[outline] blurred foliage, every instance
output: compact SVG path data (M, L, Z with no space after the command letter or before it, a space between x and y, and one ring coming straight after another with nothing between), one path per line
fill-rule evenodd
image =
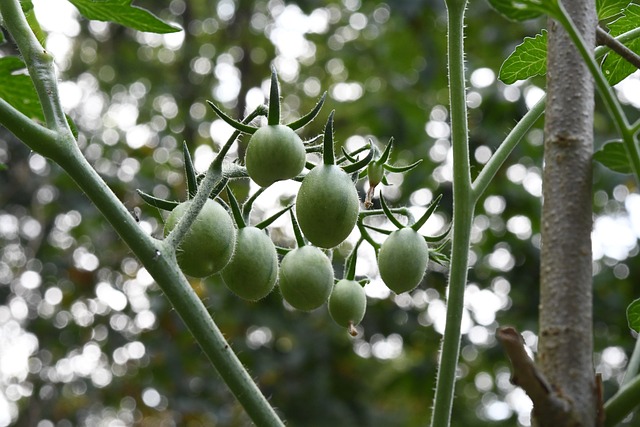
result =
M139 188L164 198L185 199L180 143L185 140L198 161L208 159L230 132L205 105L212 99L237 118L266 97L270 64L275 64L281 75L285 122L312 108L324 89L330 94L320 117L303 131L305 139L320 133L329 110L336 109L336 137L339 143L360 145L370 138L382 145L395 136L394 163L407 164L422 158L422 165L402 178L392 174L384 196L393 204L422 208L437 194L445 195L435 217L442 231L452 216L447 111L445 7L441 1L318 1L176 0L161 2L142 0L135 3L186 31L166 36L138 32L112 24L81 20L66 29L52 29L39 17L54 53L68 43L58 59L65 105L79 130L79 143L93 165L148 232L160 236L163 216L143 203L134 191ZM21 426L122 425L241 426L250 423L166 300L115 233L66 175L0 128L0 162L9 165L0 175L0 415L0 424ZM193 282L224 334L275 407L292 426L415 426L427 424L433 395L447 272L436 265L413 294L396 296L371 290L367 313L355 340L332 322L324 307L309 314L286 309L277 291L258 303L244 302L227 291L217 277ZM509 383L508 363L493 335L498 325L514 325L534 348L537 327L540 189L542 134L539 126L518 146L492 184L477 211L460 368L452 426L528 425L528 400ZM538 33L543 20L516 24L505 21L484 2L471 2L467 14L467 36L472 176L526 110L525 99L545 83L539 80L508 86L494 80L502 62L524 36ZM615 391L634 342L626 324L625 307L638 296L637 235L618 256L602 253L594 262L596 370L603 373L607 397ZM594 167L594 216L625 222L625 203L637 189L629 177ZM596 147L615 135L603 110L597 110ZM285 192L256 207L255 219L287 204L292 194ZM270 226L271 236L282 245L292 245L286 220ZM360 270L379 282L364 250ZM0 56L16 54L9 38L0 48ZM333 254L338 278L345 250ZM246 181L234 186L255 192Z

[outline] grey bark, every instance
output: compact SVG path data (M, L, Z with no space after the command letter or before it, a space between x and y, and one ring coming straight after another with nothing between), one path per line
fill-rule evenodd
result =
M594 85L591 75L567 34L557 22L549 20L547 76L547 100L545 126L543 189L540 326L538 366L552 388L559 412L552 417L546 417L541 408L534 408L534 419L538 426L571 426L594 427L597 422L598 399L593 363L592 316L592 265L591 242L592 216L592 172ZM570 0L563 3L589 46L595 46L596 14L594 0Z

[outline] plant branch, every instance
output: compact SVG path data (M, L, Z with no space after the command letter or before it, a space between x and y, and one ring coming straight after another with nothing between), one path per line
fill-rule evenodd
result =
M565 423L569 405L567 401L558 396L551 385L526 352L522 336L513 327L502 327L495 334L502 344L512 366L511 383L522 388L533 401L533 416L545 426L567 425Z
M604 404L605 418L605 427L614 427L619 423L634 409L640 405L640 399L637 397L640 396L640 376L635 376L632 380L627 383L613 396Z
M640 334L636 338L636 343L632 354L627 367L622 384L623 387L632 381L638 375L640 368Z
M46 157L50 157L54 152L51 148L55 148L57 134L43 126L40 125L27 117L6 101L0 97L0 124L29 146L34 151Z
M77 148L71 155L59 161L60 166L70 175L106 218L156 281L218 372L254 422L258 425L273 426L282 426L282 423L238 358L232 350L204 305L178 267L174 249L167 242L154 239L142 231L135 220L93 168L88 163ZM199 191L195 198L206 196L205 191Z
M562 2L558 2L559 10L561 13L558 19L561 23L571 38L574 44L580 53L585 63L594 79L599 92L605 103L621 135L625 149L629 158L636 180L640 182L640 151L633 137L632 129L612 88L601 71L580 33L576 28L572 20Z
M433 412L431 422L431 427L448 427L450 423L457 367L459 355L464 297L464 292L467 278L469 246L474 207L472 196L469 158L464 59L464 13L467 1L447 1L449 90L450 102L453 156L453 222L451 260L449 276L446 323L439 359L439 368L437 376Z
M54 67L54 57L44 49L31 29L23 13L19 0L2 0L0 4L0 12L4 19L4 25L12 36L25 61L40 101L48 128L57 131L66 131L71 132L60 101Z
M473 199L477 202L497 173L515 147L522 139L544 112L546 96L544 96L527 112L511 131L491 157L473 183Z
M598 45L603 45L609 47L613 51L619 55L628 62L640 70L640 57L634 52L626 46L620 42L599 26L596 29L596 41Z
M46 131L19 114L4 101L0 101L0 118L17 137L23 138L29 146L41 146L46 143L46 152L70 175L127 244L156 281L218 372L254 422L261 426L283 426L282 422L230 347L204 305L178 267L174 249L165 242L156 240L144 232L130 213L83 156L68 125L60 103L56 78L53 66L53 58L41 47L26 21L18 0L1 0L0 10L6 26L26 61L28 69L41 101L48 127L52 131ZM209 179L215 183L215 174L207 174L214 177ZM39 141L31 141L31 135Z

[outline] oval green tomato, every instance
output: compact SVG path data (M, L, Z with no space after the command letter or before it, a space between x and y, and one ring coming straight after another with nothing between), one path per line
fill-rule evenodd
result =
M305 246L293 250L285 255L282 260L280 266L279 284L283 297L290 305L299 310L310 311L319 307L327 301L333 286L333 267L327 256L318 248L311 246Z
M428 246L423 237L411 228L402 228L391 233L381 246L378 257L378 265L381 278L388 287L397 294L413 290L421 281L426 271L429 258L429 253Z
M329 313L333 319L338 325L346 327L352 327L360 323L364 316L366 308L366 296L363 288L357 281L343 279L337 282L332 291L328 304Z
M343 242L355 227L358 216L360 202L356 188L348 174L339 167L334 165L318 165L310 171L304 179L297 195L296 208L298 222L303 233L312 244L324 248L332 248Z
M236 248L232 259L222 271L221 276L229 289L242 298L252 301L257 301L270 293L276 283L278 271L278 261L277 252L274 244L264 231L254 227L246 227L239 230L236 242Z
M245 155L245 161L247 172L253 181L262 187L266 187L277 181L290 179L300 174L304 168L306 160L306 152L301 138L290 128L284 125L261 126L251 137Z
M185 274L195 277L202 278L216 273L225 267L231 258L234 250L236 239L236 231L233 221L225 209L215 201L208 199L177 249L176 253L179 266ZM180 204L173 209L167 218L164 229L164 236L168 235L186 211L192 201L187 201Z

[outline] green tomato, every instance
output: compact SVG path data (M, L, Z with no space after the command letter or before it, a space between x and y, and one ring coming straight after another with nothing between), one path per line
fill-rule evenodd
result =
M329 313L333 319L338 325L350 328L360 323L364 316L366 308L366 296L363 288L357 281L342 279L333 288L328 304Z
M225 267L231 258L234 250L236 239L236 231L233 221L225 209L215 201L208 199L187 233L179 245L176 252L178 263L183 272L188 275L199 278L206 277L218 272ZM164 236L168 235L186 211L191 202L187 201L180 204L173 209L167 218L164 229Z
M354 228L358 217L360 200L354 184L349 175L336 165L318 165L310 171L304 179L297 195L296 208L298 222L303 233L312 244L324 248L332 248L343 242L349 235Z
M284 256L281 262L279 284L283 297L290 305L299 310L310 311L319 307L327 301L333 286L333 268L331 262L321 250L312 246L305 246L291 251Z
M242 298L252 301L256 301L268 295L275 285L278 273L278 261L277 252L274 244L264 231L254 227L246 227L239 230L237 237L235 252L231 260L221 272L222 278L229 289Z
M391 233L381 246L378 256L378 265L381 278L388 287L397 294L412 290L417 287L426 272L429 256L428 246L423 237L417 232L410 228L402 228Z
M262 187L266 187L277 181L294 178L303 171L306 160L306 152L301 138L290 128L284 125L272 125L259 128L251 137L245 155L245 161L247 172L253 181Z

